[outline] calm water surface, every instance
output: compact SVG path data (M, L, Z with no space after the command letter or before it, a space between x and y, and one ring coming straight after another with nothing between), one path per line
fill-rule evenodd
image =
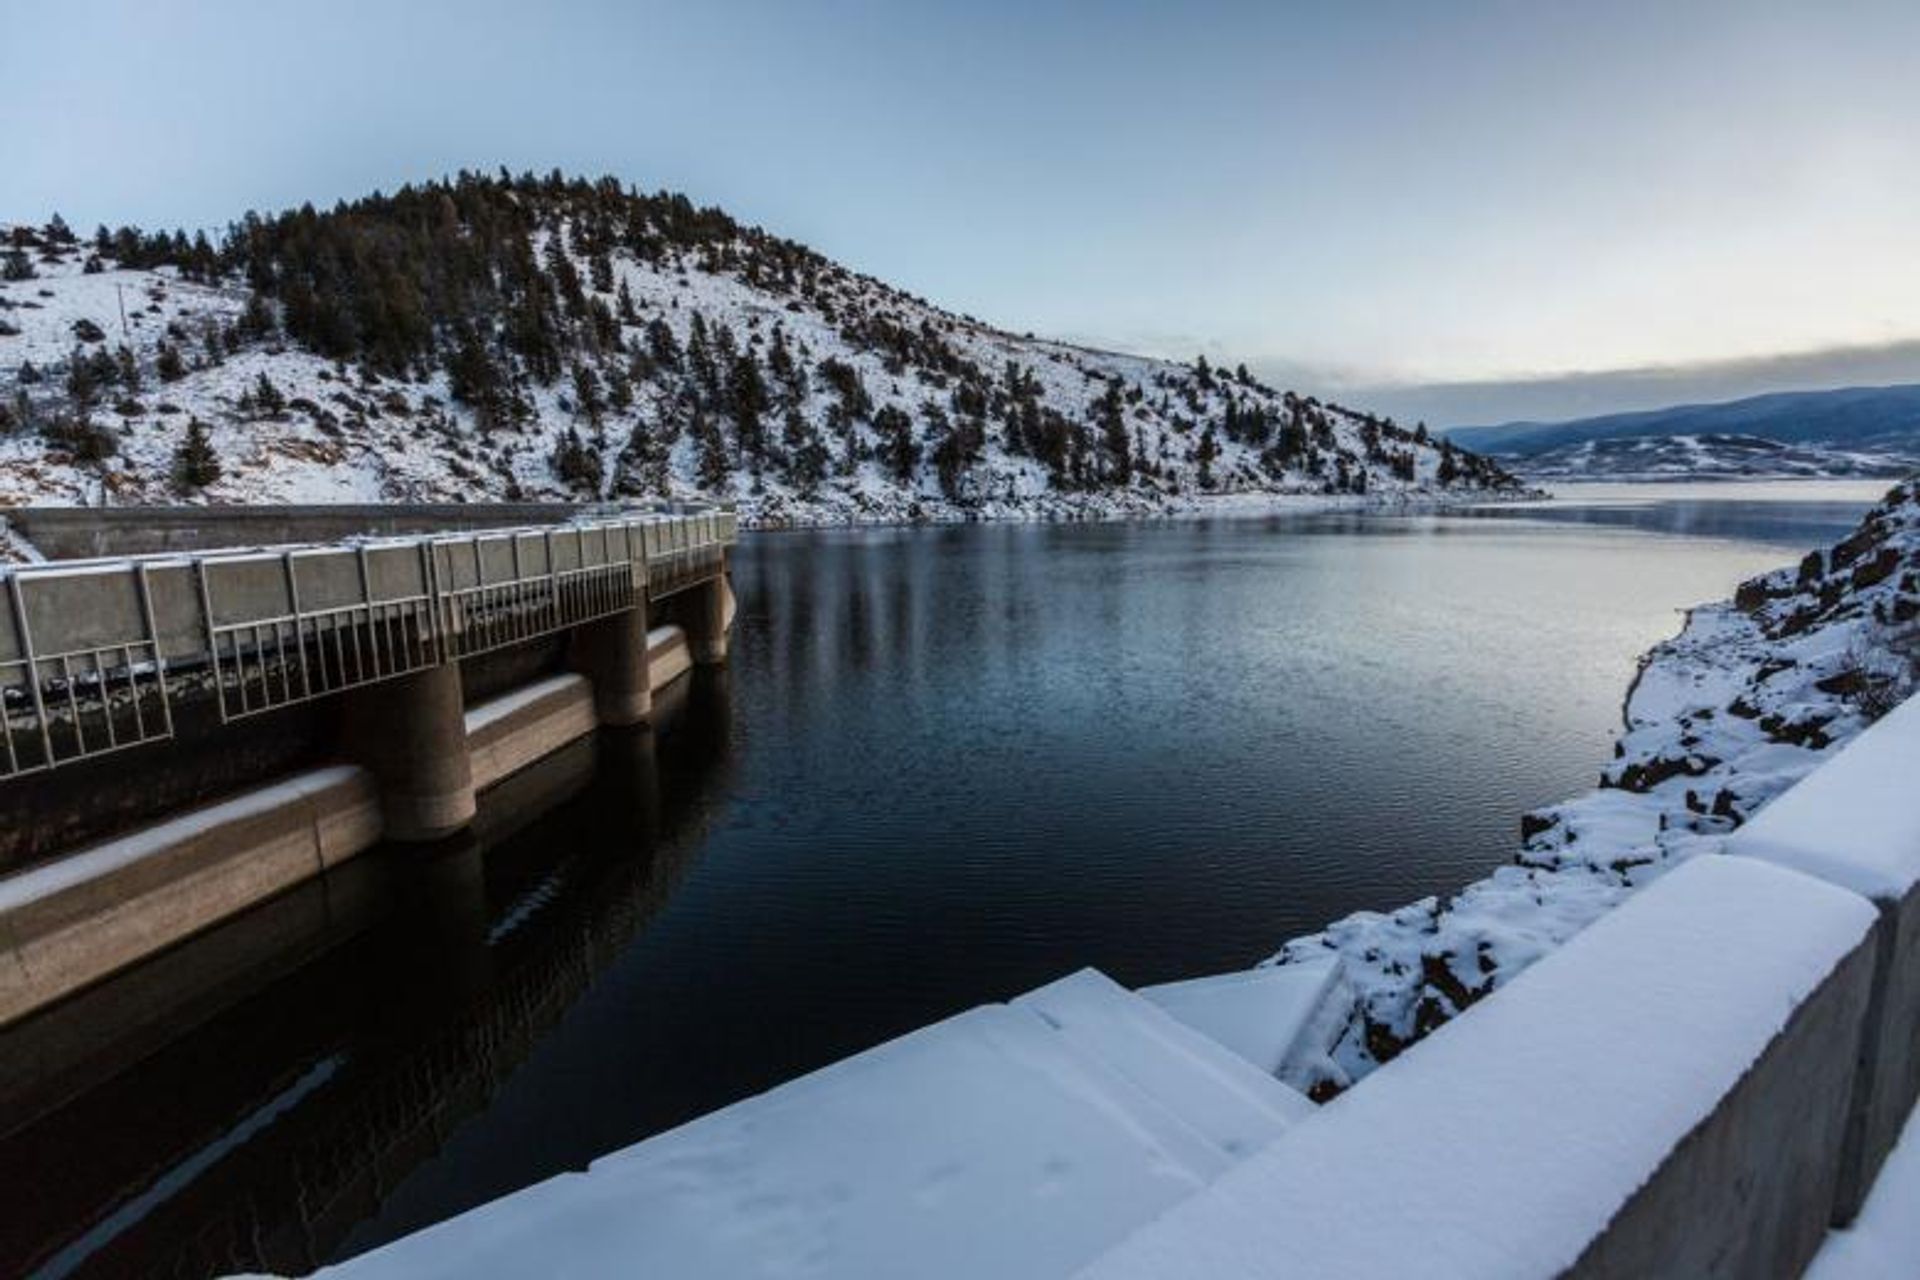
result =
M437 855L375 856L97 992L0 1040L0 1273L205 1275L240 1266L296 1270L360 1251L969 1005L1008 996L1088 963L1131 985L1246 965L1340 914L1452 889L1512 855L1520 813L1592 785L1639 653L1679 627L1681 609L1843 533L1884 485L1570 488L1556 502L1459 513L767 535L747 539L735 560L739 613L731 668L677 692L660 733L609 737L525 776L491 806L487 835Z

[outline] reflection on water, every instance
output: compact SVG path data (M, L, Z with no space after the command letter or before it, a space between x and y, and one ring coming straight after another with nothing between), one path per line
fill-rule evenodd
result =
M1246 965L1332 917L1450 889L1511 856L1520 812L1592 784L1639 652L1678 626L1678 611L1845 529L1876 487L1846 493L1588 489L1566 504L1457 513L814 533L754 537L739 549L734 663L666 733L604 739L590 770L558 761L515 779L472 844L429 860L377 860L275 903L277 934L256 925L245 964L198 961L206 997L171 1016L178 1039L101 1032L140 1023L102 987L104 1015L0 1042L0 1175L11 1194L0 1228L0 1264L74 1260L78 1274L204 1274L246 1265L292 1270L364 1249L939 1017L1093 963L1134 984ZM78 1064L58 1073L14 1068L27 1060Z
M1754 541L1800 551L1841 538L1858 522L1863 506L1876 502L1893 486L1884 480L1740 482L1694 485L1569 484L1556 487L1552 501L1480 508L1474 514L1498 519L1532 519L1609 526L1700 537Z
M29 1274L215 1275L243 1267L303 1272L335 1253L396 1185L477 1111L671 895L699 850L707 805L724 776L727 678L720 674L666 699L670 733L603 734L514 778L518 794L490 795L478 838L369 855L270 904L278 938L264 939L241 922L168 953L175 1018L188 1026L228 972L272 963L274 947L298 932L323 935L331 950L228 1006L175 1042L59 1108L72 1070L86 1071L89 1044L110 1045L127 1003L112 983L6 1034L0 1163L10 1194L0 1222L0 1258Z

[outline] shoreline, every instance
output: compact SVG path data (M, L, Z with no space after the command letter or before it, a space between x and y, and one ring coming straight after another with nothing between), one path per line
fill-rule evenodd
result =
M1719 854L1731 834L1861 733L1872 721L1862 687L1906 696L1920 680L1920 661L1903 668L1895 636L1920 634L1920 480L1894 486L1850 535L1742 583L1732 597L1694 605L1677 633L1643 653L1622 702L1622 726L1596 788L1521 814L1520 840L1509 861L1452 891L1381 910L1360 910L1283 944L1261 967L1340 957L1352 987L1347 1024L1329 1051L1325 1083L1337 1090L1350 1087L1559 947L1641 889L1692 858Z
M1480 490L1455 492L1400 492L1359 495L1252 491L1181 497L1166 503L1114 509L1033 506L960 512L944 510L908 515L895 512L854 513L773 519L741 513L740 529L757 533L933 527L985 524L1060 524L1190 520L1308 514L1444 511L1495 505L1553 502L1555 496L1541 487L1515 490Z

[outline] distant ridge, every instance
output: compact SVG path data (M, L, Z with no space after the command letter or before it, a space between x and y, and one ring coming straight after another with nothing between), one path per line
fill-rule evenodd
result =
M1725 402L1687 404L1666 408L1589 417L1551 423L1521 420L1500 425L1450 428L1442 434L1456 443L1481 452L1520 458L1586 442L1637 437L1740 435L1781 443L1894 453L1920 458L1920 383L1764 394Z

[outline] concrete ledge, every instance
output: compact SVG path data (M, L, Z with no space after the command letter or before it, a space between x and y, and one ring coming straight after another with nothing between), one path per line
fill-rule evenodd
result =
M591 734L597 726L592 687L582 675L564 674L548 678L465 712L465 722L474 789L482 790L581 737Z
M265 899L377 843L382 831L378 791L371 774L351 766L333 766L306 772L0 881L0 1023L8 1022Z
M651 629L648 633L649 673L653 691L657 693L692 668L693 660L684 630L675 624Z
M1728 841L1728 853L1789 867L1866 895L1879 911L1876 968L1866 1030L1861 1041L1846 1153L1833 1216L1835 1226L1852 1221L1920 1097L1920 804L1912 794L1920 775L1920 698L1909 700L1764 809Z
M1553 954L1082 1272L1106 1280L1189 1275L1253 1277L1616 1277L1797 1276L1822 1241L1839 1169L1854 1057L1870 991L1875 913L1858 895L1787 870L1740 859L1705 856L1683 865L1630 899Z

